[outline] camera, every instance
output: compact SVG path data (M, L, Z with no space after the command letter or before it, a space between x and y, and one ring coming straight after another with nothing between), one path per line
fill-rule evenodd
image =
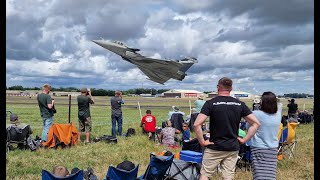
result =
M90 95L90 88L87 88L87 92L86 95Z

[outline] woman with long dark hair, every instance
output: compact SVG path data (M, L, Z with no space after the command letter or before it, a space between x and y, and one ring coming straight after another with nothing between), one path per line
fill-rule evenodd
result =
M253 179L276 179L277 165L277 159L278 137L278 131L281 121L281 107L278 112L277 98L275 94L271 92L263 92L261 99L261 109L253 111L253 112L261 124L256 133L251 140L251 152L253 160L252 159L253 167Z

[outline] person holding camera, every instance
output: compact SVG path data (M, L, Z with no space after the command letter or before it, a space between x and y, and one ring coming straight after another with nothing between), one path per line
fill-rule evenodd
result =
M122 114L121 105L125 103L124 102L122 99L122 92L120 91L115 91L115 96L110 99L111 103L111 110L112 128L112 136L116 136L116 121L118 124L118 135L122 136Z
M42 93L38 94L37 99L40 111L40 113L43 123L43 130L41 139L44 143L45 142L47 141L49 128L51 127L53 120L54 113L53 109L55 101L54 98L53 100L49 94L51 90L51 86L48 84L44 84L42 88L43 89Z
M78 108L78 109L79 129L80 133L78 133L78 141L80 141L80 137L82 132L85 132L86 136L86 141L84 142L89 143L90 141L90 134L92 127L91 117L90 110L90 104L94 104L94 100L91 94L91 93L90 89L84 88L83 88L80 90L81 94L77 96Z

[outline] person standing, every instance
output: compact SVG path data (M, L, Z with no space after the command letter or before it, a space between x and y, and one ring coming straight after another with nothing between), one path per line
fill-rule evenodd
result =
M78 108L78 114L79 126L78 141L80 141L80 137L82 132L85 132L86 136L86 141L84 142L89 143L90 141L90 134L92 127L92 123L90 111L90 104L94 104L94 100L91 94L91 93L90 89L84 88L83 88L80 90L81 94L77 96Z
M259 110L261 108L260 99L256 98L252 101L254 102L252 106L252 111L257 110Z
M53 100L49 94L51 90L51 86L48 84L44 84L42 88L43 89L42 93L38 94L37 99L40 111L40 113L43 123L43 128L41 140L45 142L46 142L48 137L47 136L50 127L51 127L53 120L54 115L53 108L55 102L54 98Z
M287 105L288 109L288 118L292 117L296 118L297 114L296 114L298 109L298 105L295 103L295 99L291 99L289 104Z
M263 179L267 177L269 179L276 179L277 167L277 161L278 143L279 145L278 136L278 131L281 121L281 108L280 110L277 103L277 99L275 94L271 92L265 92L262 94L261 105L261 109L253 111L253 112L259 120L261 124L256 133L252 138L250 143L250 147L253 160L253 179Z
M204 99L204 95L200 95L196 101L194 102L195 108L195 112L193 113L200 113L201 110L203 106L206 101Z
M171 120L171 116L174 114L181 114L183 117L185 114L185 113L181 111L180 111L179 107L175 106L172 106L172 111L169 111L168 116L168 120Z
M194 103L195 106L194 111L191 112L189 126L191 131L193 132L194 130L194 123L203 106L206 101L204 99L204 95L200 95L196 101Z
M205 147L202 163L202 167L200 171L200 180L206 180L213 175L218 165L221 165L222 175L224 179L233 179L240 145L249 140L254 135L260 124L258 120L244 102L230 96L230 93L232 89L232 80L226 77L222 77L218 82L217 88L218 96L207 101L204 105L194 124L195 132L200 144ZM248 130L248 132L243 139L238 139L239 124L242 117L243 118L252 125ZM204 140L203 133L201 127L202 125L208 117L210 115L210 137L208 140Z
M122 98L122 94L121 91L115 91L115 96L111 98L111 110L112 128L112 136L116 136L116 122L118 125L118 129L117 134L121 136L122 134L122 123L123 119L122 118L122 114L121 105L125 103L124 102Z
M147 110L146 113L146 114L141 120L140 127L142 127L143 132L148 133L149 140L150 139L154 139L155 138L156 126L156 118L151 114L151 110Z

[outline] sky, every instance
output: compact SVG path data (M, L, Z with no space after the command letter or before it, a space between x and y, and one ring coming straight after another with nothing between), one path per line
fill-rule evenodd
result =
M6 86L21 85L25 87L41 87L44 83L48 83L55 87L99 88L114 90L125 90L135 88L175 89L191 89L201 91L215 91L218 80L223 77L230 77L233 81L233 89L260 95L266 91L271 91L279 95L290 93L301 93L314 94L314 0L287 0L283 1L273 0L266 1L248 0L239 1L235 0L222 1L212 0L155 0L151 1L139 0L116 0L112 1L94 0L66 0L62 1L54 0L6 0ZM118 56L92 42L99 39L112 40L118 40L130 47L141 49L140 53L147 57L174 59L178 60L187 57L195 57L199 61L187 71L187 75L183 81L172 79L162 85L149 80L137 67L123 60Z

